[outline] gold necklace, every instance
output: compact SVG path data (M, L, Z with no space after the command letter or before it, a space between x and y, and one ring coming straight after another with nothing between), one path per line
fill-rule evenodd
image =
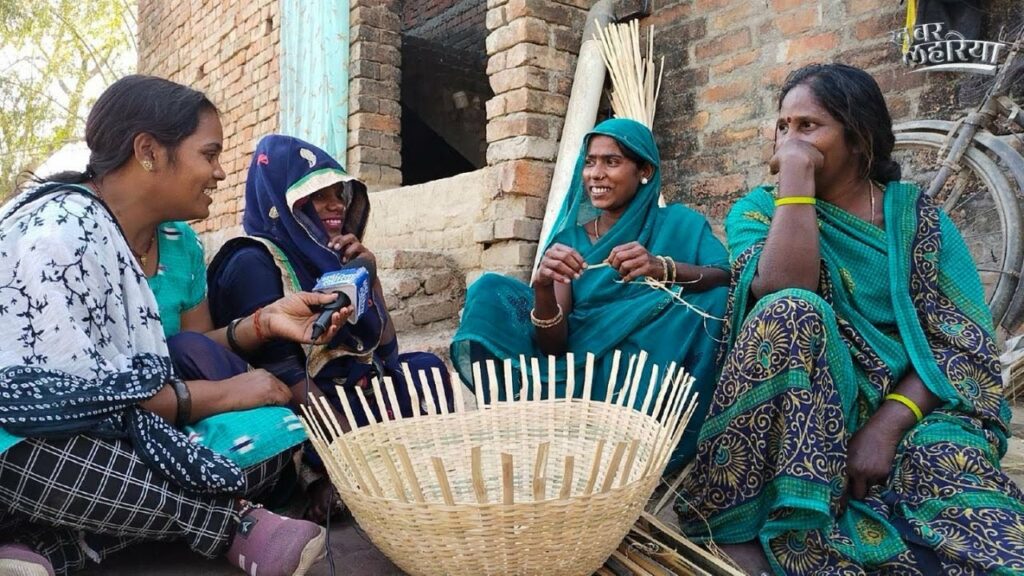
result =
M598 228L598 224L600 216L598 216L594 221L594 234L595 240L599 239L600 238L600 234Z
M137 252L125 236L125 241L134 257L137 259L143 269L146 268L148 260L148 255L153 247L156 237L156 230L155 227L146 245L145 249L141 254ZM98 197L105 203L102 190L99 184L95 179L90 183L95 190Z
M130 243L128 244L131 252L140 263L142 268L146 268L148 259L148 255L154 244L156 236L156 231L155 228L147 244L146 248L141 254L135 251L135 250Z
M869 180L870 215L870 222L872 225L876 225L875 195L875 185Z

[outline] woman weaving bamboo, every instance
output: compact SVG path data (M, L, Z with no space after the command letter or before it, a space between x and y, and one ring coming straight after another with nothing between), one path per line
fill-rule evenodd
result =
M640 382L648 382L651 363L665 367L674 362L696 377L695 389L703 400L668 468L677 468L692 456L700 423L716 377L715 350L722 323L710 317L723 315L727 293L726 253L703 216L681 205L658 207L661 178L659 156L652 133L643 125L630 119L613 119L600 123L584 140L571 186L531 286L496 274L485 274L469 288L461 325L451 346L451 357L464 382L471 382L471 362L488 359L506 359L572 352L579 369L588 351L596 356L593 397L604 398L615 349L631 355L646 349L651 359ZM567 369L563 355L557 366L556 390L563 395ZM635 279L651 278L672 287L670 291L656 289ZM688 306L677 301L680 292Z
M1002 393L992 322L970 254L949 218L913 186L899 182L900 168L890 157L894 142L890 118L877 83L863 71L843 65L810 65L791 74L781 92L772 170L779 175L778 187L758 187L735 205L726 221L734 274L727 335L731 347L701 436L693 472L685 479L678 507L683 531L694 537L713 540L751 574L1020 574L1024 569L1024 495L998 467L1006 448L1008 409Z

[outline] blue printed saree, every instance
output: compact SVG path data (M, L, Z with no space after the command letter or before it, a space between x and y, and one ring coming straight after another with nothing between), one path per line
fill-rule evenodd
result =
M774 211L772 188L758 188L735 205L726 222L734 268L728 331L729 348L721 379L701 435L693 472L685 480L677 506L683 531L694 538L722 543L759 542L777 574L1020 574L1024 569L1024 495L1000 469L999 460L1005 452L1009 411L1001 391L1000 368L983 291L967 248L950 220L913 186L893 182L885 192L885 231L826 203L818 202L822 273L818 293L790 288L753 301L750 290ZM944 404L906 433L899 446L890 477L861 501L851 500L841 513L840 500L846 489L846 445L910 368Z

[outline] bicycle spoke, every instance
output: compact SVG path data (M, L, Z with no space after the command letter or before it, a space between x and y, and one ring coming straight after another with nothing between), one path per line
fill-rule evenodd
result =
M995 231L991 232L966 235L962 236L965 241L969 239L983 238L995 235L1001 235L1001 231Z
M978 266L977 269L980 272L984 272L998 274L1004 276L1008 276L1017 278L1021 277L1019 273L1002 269L982 267L983 266Z
M966 220L961 223L957 223L957 227L963 230L967 229L969 226L967 225L972 223L978 219L989 214L997 211L997 208L994 207L979 213L973 215L970 219Z

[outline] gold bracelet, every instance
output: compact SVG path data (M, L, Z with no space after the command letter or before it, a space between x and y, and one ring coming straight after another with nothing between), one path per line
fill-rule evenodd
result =
M668 264L666 258L663 256L655 256L661 262L662 266L663 275L662 282L668 282L669 280L668 273L669 275L668 268Z
M562 309L560 305L557 305L558 311L556 315L549 319L538 319L535 314L535 309L531 309L530 316L531 322L535 327L543 329L550 328L560 323L564 318Z
M776 207L790 205L816 205L816 198L808 196L792 196L790 197L783 197L775 199L774 203Z
M924 416L921 410L915 402L909 398L899 393L889 393L883 398L886 400L892 400L900 403L907 407L915 416L917 422L920 422Z
M677 275L676 263L671 257L665 256L668 263L669 275L670 276L669 283L675 283Z

